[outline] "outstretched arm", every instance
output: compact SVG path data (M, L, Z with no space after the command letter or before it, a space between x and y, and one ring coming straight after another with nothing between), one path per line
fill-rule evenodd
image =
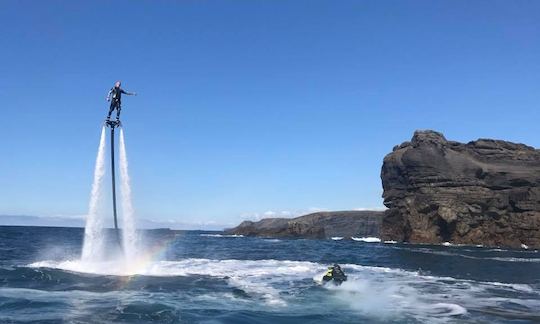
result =
M137 95L135 94L137 93L133 92L126 91L122 89L121 91L123 94L130 95Z

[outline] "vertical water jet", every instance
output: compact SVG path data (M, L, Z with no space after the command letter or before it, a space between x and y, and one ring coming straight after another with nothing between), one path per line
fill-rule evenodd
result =
M101 259L104 245L103 226L103 218L99 210L100 205L103 199L103 181L105 173L105 141L106 137L105 126L102 130L95 164L93 181L89 205L89 208L85 228L82 255L82 259L88 261L97 260Z
M122 214L122 241L125 255L128 259L132 259L135 255L137 244L137 237L132 200L130 179L128 171L128 164L125 141L123 128L120 128L119 143L119 154L120 186Z
M115 252L118 250L125 260L130 260L136 257L137 241L137 237L134 214L131 195L131 187L129 174L124 132L119 121L107 121L102 129L94 173L94 177L88 215L86 222L85 233L82 256L82 261L103 261L106 255L116 257L120 256ZM105 157L106 135L106 127L110 127L110 148L113 221L114 225L114 237L111 241L116 245L105 248L106 239L103 213L101 213L98 207L101 206L104 200L103 193L103 181L105 174ZM116 194L115 132L115 128L119 128L119 159L121 210L121 233L119 227Z

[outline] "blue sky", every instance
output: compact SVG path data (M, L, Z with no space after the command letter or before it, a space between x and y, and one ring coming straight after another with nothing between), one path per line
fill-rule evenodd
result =
M198 1L87 1L0 1L0 95L2 152L0 160L0 215L77 216L86 212L101 124L108 107L104 96L117 78L123 81L124 88L140 93L123 101L123 115L136 210L140 218L198 224L234 224L244 218L260 216L269 211L278 214L293 214L319 209L382 208L380 173L382 159L395 145L410 139L415 129L436 129L452 140L468 141L483 137L504 139L539 147L540 57L540 3L536 1L287 1L238 0Z

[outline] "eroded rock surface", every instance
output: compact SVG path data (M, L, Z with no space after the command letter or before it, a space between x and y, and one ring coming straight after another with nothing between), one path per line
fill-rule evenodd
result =
M381 173L384 203L388 207L382 223L381 233L382 239L421 243L433 243L450 242L460 244L480 244L492 246L502 246L519 247L524 244L530 247L540 247L540 151L529 146L498 140L482 139L465 144L446 140L442 134L434 131L417 131L410 142L406 142L394 148L393 152L385 157Z

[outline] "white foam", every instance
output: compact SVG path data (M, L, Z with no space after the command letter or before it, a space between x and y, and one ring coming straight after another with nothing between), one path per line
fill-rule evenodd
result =
M227 280L231 285L239 288L262 299L270 306L283 306L287 304L280 296L280 290L273 287L274 283L279 282L311 278L321 266L315 263L300 261L256 260L223 260L201 259L185 259L177 261L160 261L137 267L133 264L106 262L85 263L80 261L44 261L32 263L29 267L39 267L56 268L70 271L106 275L123 275L174 276L184 276L201 275L219 277Z
M340 286L324 285L325 293L321 295L314 289L310 295L315 301L323 298L326 305L331 309L347 307L354 311L383 320L388 317L398 316L411 316L421 322L431 322L434 318L442 321L451 320L466 313L468 309L478 309L494 303L494 296L508 296L508 292L517 293L537 294L530 285L516 283L482 282L454 278L423 275L419 272L387 267L369 266L354 264L342 264L342 268L348 276L348 280ZM84 263L80 261L44 261L33 263L30 267L41 267L58 268L71 271L113 275L184 276L207 276L216 277L227 281L229 285L243 290L256 302L262 301L266 307L296 307L298 302L296 289L301 291L306 288L306 279L320 282L328 265L314 262L283 260L238 260L234 259L222 260L190 258L172 261L154 261L138 267L133 266L124 268L120 265L109 263ZM540 300L512 298L512 302L534 310L540 308Z
M347 264L343 266L350 279L339 286L329 285L323 286L335 294L336 298L342 303L363 314L383 321L398 317L404 314L410 315L421 322L430 322L433 318L446 319L465 314L467 310L461 304L445 301L443 297L434 295L432 291L433 287L427 287L424 291L422 286L432 283L414 272L397 269L378 267L373 267Z
M433 315L440 317L443 316L456 316L466 314L467 312L466 308L456 304L446 303L437 303L432 305L432 311L434 311Z
M505 262L518 262L527 263L534 262L532 263L540 262L540 258L526 258L508 257L494 257L490 258L485 258L488 259Z
M200 236L205 237L225 238L241 238L245 236L243 235L233 234L227 235L229 234L200 234Z
M422 247L423 248L415 247L417 248L409 247L392 247L395 249L400 249L409 251L413 253L421 253L448 256L460 257L469 259L484 260L493 260L503 262L524 262L528 263L533 262L540 262L540 258L533 258L511 257L498 257L480 256L476 256L452 252L451 250L443 251L435 249L426 248ZM481 252L493 252L508 251L510 250L488 249ZM512 253L529 253L532 251L525 251L513 250Z
M502 287L506 287L510 288L514 290L530 293L534 292L533 288L529 285L525 284L505 283L495 282L485 282L485 284Z
M399 242L392 240L387 240L389 241L384 241L385 244L396 244Z
M281 242L281 240L279 239L265 239L262 241L273 243Z
M352 240L356 241L360 241L370 243L376 243L381 242L381 239L376 237L359 237L361 238L355 237L351 237Z
M521 248L525 249L529 249L529 247L527 245L523 244L521 244Z
M341 240L344 238L342 237L331 237L332 240Z

